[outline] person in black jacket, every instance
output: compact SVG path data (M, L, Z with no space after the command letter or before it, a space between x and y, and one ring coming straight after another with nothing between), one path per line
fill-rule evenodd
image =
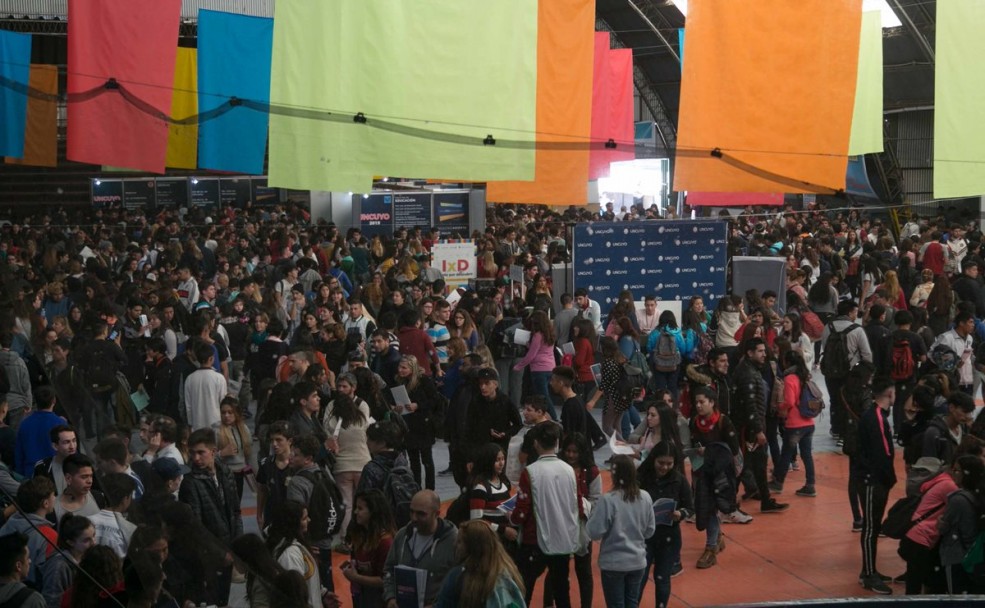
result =
M891 594L892 590L886 585L885 578L876 569L877 542L889 493L896 482L894 463L894 447L892 431L889 422L890 412L895 399L895 386L892 380L887 378L878 378L873 383L873 406L865 410L860 417L858 426L857 449L852 465L862 485L862 528L861 533L862 569L859 579L864 588L879 594Z
M209 530L221 546L227 547L232 540L243 533L240 505L235 483L231 472L216 456L217 441L213 429L199 429L191 434L188 441L188 450L192 468L191 473L184 477L179 490L179 500L190 506L197 519ZM223 556L216 555L214 563L222 565L209 578L210 603L223 606L228 604L231 576L232 559L227 550Z
M657 606L668 606L671 590L671 578L675 572L675 566L679 568L682 545L680 522L694 514L694 504L691 489L686 479L677 469L678 448L670 441L661 441L653 447L638 469L638 477L641 489L646 491L654 502L660 499L670 499L677 502L670 525L658 525L655 533L646 541L647 557L647 572L653 564ZM641 599L646 585L645 573L639 595Z
M785 503L780 503L771 497L768 487L767 464L766 410L769 399L770 386L763 377L763 370L768 368L766 343L760 338L752 338L746 342L746 350L745 355L736 368L734 376L734 397L732 407L735 423L739 430L741 446L745 455L745 469L751 471L756 481L763 513L775 513L784 511L790 506Z
M147 407L148 412L167 415L173 419L179 419L177 384L172 381L173 364L167 355L167 350L163 337L148 338L145 347L147 360L146 373L144 380L144 388L150 398Z
M404 442L414 479L426 489L433 489L435 485L435 469L432 449L435 442L435 426L432 422L432 416L436 415L435 409L443 398L438 392L433 380L422 372L416 357L412 355L405 355L398 366L397 377L397 385L403 385L411 402L406 405L393 404L396 412L402 416L409 429ZM424 471L422 483L422 464Z
M968 394L958 391L953 391L947 399L947 412L932 419L923 434L922 449L921 457L934 457L941 461L945 467L949 467L954 461L956 451L963 437L969 433L969 427L974 419L975 403L973 398Z
M470 451L480 449L490 442L496 443L507 453L511 437L517 434L523 424L517 409L505 394L499 391L499 378L497 372L490 368L483 368L477 373L478 390L473 392L472 400L470 404L464 436L464 443Z

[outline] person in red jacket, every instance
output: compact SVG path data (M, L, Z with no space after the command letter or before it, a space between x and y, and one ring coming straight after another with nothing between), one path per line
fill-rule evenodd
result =
M437 351L430 337L420 327L421 320L419 311L413 309L403 310L400 316L400 327L397 332L397 337L400 343L399 350L402 355L413 355L417 360L423 374L429 377L444 375L440 367Z

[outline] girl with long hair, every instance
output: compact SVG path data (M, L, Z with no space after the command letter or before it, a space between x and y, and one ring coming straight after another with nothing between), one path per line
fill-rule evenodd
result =
M250 467L252 444L252 434L245 423L236 397L227 396L222 401L220 407L220 422L216 434L220 459L233 473L236 484L239 499L242 500L244 480L248 474L253 473Z
M233 539L230 548L237 570L246 573L246 594L251 608L271 608L280 599L273 582L284 570L280 564L275 560L270 550L265 544L263 538L256 534L246 534Z
M695 512L691 488L682 471L682 459L678 448L672 441L660 441L649 451L637 471L640 487L648 493L653 500L670 499L676 502L671 524L658 526L656 532L646 540L647 560L647 571L652 564L657 606L668 606L671 590L671 579L681 560L682 539L680 523ZM646 572L640 590L640 598L646 586Z
M359 483L362 469L371 459L366 437L366 430L370 424L371 414L367 404L355 396L356 384L355 376L344 372L336 382L338 389L333 399L325 408L323 426L326 436L326 448L337 456L333 471L335 480L347 507L341 529L346 530L352 515L354 494Z
M462 338L456 337L452 337L447 344L448 359L447 364L440 388L441 392L450 401L463 383L465 379L462 373L465 357L469 350L466 343Z
M594 506L602 494L602 480L594 458L594 454L588 439L585 435L576 432L568 435L562 439L559 448L559 456L575 470L576 478L581 496L585 497L590 505ZM581 605L590 607L594 593L594 578L592 570L592 541L586 536L582 537L583 546L574 554L574 569L578 582Z
M125 598L126 592L122 568L122 561L113 549L104 545L95 545L85 552L79 563L79 568L90 576L77 576L72 586L66 593L62 600L62 605L71 608L97 608L103 606L115 605L114 599Z
M347 539L352 551L352 558L341 566L342 575L350 582L354 608L378 608L383 605L382 594L384 567L396 530L390 506L382 491L375 489L356 493L354 501L352 518L347 529Z
M433 381L421 372L417 358L412 355L404 355L397 367L396 383L405 387L411 403L407 405L394 404L395 410L402 415L408 431L404 440L411 470L415 479L422 488L435 489L435 470L432 450L435 442L434 426L431 419L434 406L441 397ZM421 469L423 465L423 484Z
M472 351L478 346L480 336L472 317L467 310L459 308L453 312L448 328L450 335L454 338L460 338L466 342L467 347L467 351Z
M909 300L910 307L916 307L925 308L930 294L935 286L933 270L924 268L921 272L920 283L915 286Z
M465 522L459 529L456 545L456 554L462 564L450 570L444 581L437 600L436 608L487 608L491 606L501 608L525 605L523 580L516 566L487 522L479 520Z
M505 473L506 455L502 447L495 443L489 443L477 450L472 459L473 464L469 482L469 519L481 519L488 522L492 528L503 540L504 544L515 543L517 536L517 530L509 526L506 513L497 508L511 498L511 484Z
M715 479L725 466L734 466L731 459L739 454L738 436L731 420L718 409L718 392L708 387L701 387L695 391L693 398L696 411L690 422L690 440L697 457L692 459L692 475L695 494L694 498L697 530L706 530L706 548L696 564L698 569L710 568L717 563L717 556L726 548L718 516L719 511L733 513L737 508L735 504L735 488L724 495L715 488ZM731 458L722 463L720 444L727 445ZM729 503L723 509L720 500Z
M964 569L962 563L979 534L979 522L985 508L982 497L985 490L985 464L979 456L962 456L954 462L953 475L959 490L950 494L947 499L947 503L938 523L940 534L940 557L946 580L946 593L957 595L977 592L974 582Z
M677 319L672 311L664 310L659 317L657 329L650 334L647 351L655 354L660 348L660 341L668 336L674 340L682 363L671 371L665 371L657 368L653 368L653 383L655 388L669 390L675 402L679 400L680 385L679 377L682 366L694 349L696 337L693 331L684 332L678 326Z
M907 310L907 304L903 289L898 278L896 270L890 270L885 273L884 280L880 288L886 290L887 294L887 300L894 309L899 310Z
M285 500L274 507L269 528L267 532L267 547L282 568L300 573L306 581L310 606L317 607L321 605L321 584L318 566L315 559L307 548L306 535L310 520L306 506L291 500Z
M91 521L87 517L68 514L59 522L58 546L62 551L51 555L41 566L42 593L49 608L58 608L64 593L72 586L78 566L86 552L95 545L95 529Z
M601 382L592 398L586 405L589 410L593 409L599 400L604 396L607 400L603 410L602 423L602 430L607 435L611 435L617 427L622 428L621 423L625 413L632 405L630 397L623 392L622 387L625 382L626 374L623 365L626 360L620 351L617 342L612 338L607 336L600 339L601 357Z
M595 361L595 346L597 342L597 337L594 325L590 319L576 318L571 325L570 336L575 352L572 362L572 366L575 370L577 383L575 389L583 402L587 402L595 388L594 375L591 368Z
M548 411L553 419L558 420L556 414L549 385L551 373L556 365L554 354L555 337L553 324L545 311L534 311L529 318L528 326L531 336L527 354L513 366L513 371L521 372L529 366L532 392L544 396L549 406Z
M610 467L613 490L603 496L595 505L586 525L587 535L593 539L600 539L598 565L601 572L602 587L607 606L614 606L635 608L639 603L639 595L646 567L645 541L654 534L656 527L651 497L645 490L641 490L637 479L635 463L629 456L619 455L612 458Z
M662 401L647 401L645 415L643 420L629 436L627 441L633 448L638 458L645 459L652 448L658 443L667 441L673 444L678 450L677 457L680 462L683 457L682 445L677 424L677 415L673 408Z
M784 398L779 407L779 416L784 420L783 431L783 444L778 465L774 468L773 481L769 483L771 493L780 494L783 489L783 484L795 452L799 453L804 463L806 479L804 486L796 491L797 496L816 497L815 482L815 470L812 452L812 442L815 426L814 418L803 416L800 411L802 393L811 377L801 352L791 349L785 353L782 360L783 366Z
M928 325L935 335L938 336L947 331L955 312L955 297L948 278L944 273L935 277L934 284L926 303L926 309L928 317Z
M803 356L808 369L812 369L815 358L815 343L812 343L810 339L803 330L802 325L802 319L800 315L793 312L788 312L782 319L782 329L781 336L786 337L789 341L792 348L800 352Z

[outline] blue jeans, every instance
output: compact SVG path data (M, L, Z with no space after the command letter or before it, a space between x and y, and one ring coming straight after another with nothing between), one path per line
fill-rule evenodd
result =
M779 466L774 471L774 479L782 484L789 469L795 451L799 446L799 451L804 464L806 479L806 485L811 486L815 485L815 470L812 452L812 440L815 428L812 424L812 426L783 430L783 444Z
M656 389L665 389L671 392L674 404L679 403L679 369L672 372L653 371L653 384Z
M647 542L647 567L642 578L640 588L640 598L642 599L647 580L647 573L651 565L653 566L653 577L655 588L656 606L668 606L671 590L671 574L674 564L679 561L682 544L682 537L679 524L670 527L658 526L653 538Z
M627 439L634 429L640 424L641 420L640 414L635 405L631 405L622 417L620 423L620 430L623 438Z
M551 416L552 420L558 420L553 403L549 386L549 382L552 374L551 372L537 372L531 371L530 375L532 394L545 396L548 406L548 412Z
M624 571L601 570L601 580L605 602L607 608L637 608L640 600L639 593L646 572L645 568L640 570Z
M717 514L717 509L715 514L709 518L706 529L706 548L716 548L718 544L721 533L721 524Z

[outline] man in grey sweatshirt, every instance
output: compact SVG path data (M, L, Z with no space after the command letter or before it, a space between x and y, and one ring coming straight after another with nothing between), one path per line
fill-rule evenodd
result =
M45 518L54 510L55 500L55 486L49 478L39 477L26 481L17 491L17 501L24 513L15 513L0 529L0 536L17 533L27 536L31 564L24 580L33 587L39 589L41 584L40 569L46 560L49 550L57 541L57 534L51 523Z
M9 408L7 419L7 424L17 430L22 419L27 415L33 403L33 398L28 370L24 361L17 353L11 350L14 337L12 332L3 330L0 334L0 365L7 377L9 384L9 391L1 398L6 398Z

